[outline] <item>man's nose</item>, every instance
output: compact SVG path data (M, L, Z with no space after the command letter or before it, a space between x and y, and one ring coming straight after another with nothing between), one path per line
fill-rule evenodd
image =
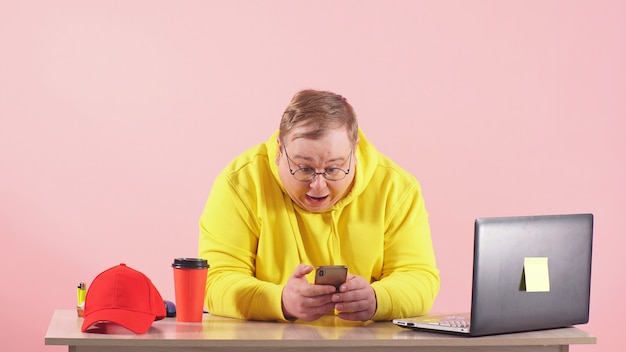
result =
M311 179L310 188L315 189L322 189L326 187L327 185L326 180L323 176L322 174L318 174L312 181Z

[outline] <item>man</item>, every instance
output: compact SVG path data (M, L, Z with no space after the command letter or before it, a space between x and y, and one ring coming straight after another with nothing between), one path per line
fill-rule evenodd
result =
M355 113L345 98L331 92L304 90L296 94L282 116L279 129L269 140L248 150L232 161L216 178L200 221L199 256L208 260L210 267L207 280L206 304L212 314L255 320L315 320L334 311L343 319L356 321L383 320L424 314L429 311L439 290L439 273L436 267L427 214L418 181L371 145L358 127ZM334 286L313 284L314 266L342 264L349 268L348 278L337 293Z

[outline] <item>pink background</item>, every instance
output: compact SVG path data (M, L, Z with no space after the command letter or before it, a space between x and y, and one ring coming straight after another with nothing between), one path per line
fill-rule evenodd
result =
M196 255L199 217L213 179L232 157L265 139L277 128L280 115L294 92L304 88L330 89L346 96L355 107L367 136L383 151L418 177L424 189L442 281L435 311L469 310L473 221L475 217L587 212L596 214L591 321L580 327L598 336L597 346L573 346L572 351L617 351L623 343L620 324L626 316L623 243L626 188L626 1L312 1L20 1L0 2L0 140L1 330L2 350L60 351L64 348L44 346L44 335L54 308L74 309L76 283L91 280L102 271L123 261L150 276L165 298L174 299L171 263L175 257Z

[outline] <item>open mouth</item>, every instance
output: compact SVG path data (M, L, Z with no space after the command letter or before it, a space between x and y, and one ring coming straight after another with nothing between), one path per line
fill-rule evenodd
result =
M312 203L321 203L327 199L329 197L327 196L319 197L315 197L307 195L306 196L307 200L308 200Z

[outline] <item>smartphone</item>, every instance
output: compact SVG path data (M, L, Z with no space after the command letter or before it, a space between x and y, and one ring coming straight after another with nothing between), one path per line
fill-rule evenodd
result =
M315 284L320 285L330 285L335 286L338 292L340 285L346 282L348 268L344 265L330 265L328 266L320 266L316 268L315 280Z

